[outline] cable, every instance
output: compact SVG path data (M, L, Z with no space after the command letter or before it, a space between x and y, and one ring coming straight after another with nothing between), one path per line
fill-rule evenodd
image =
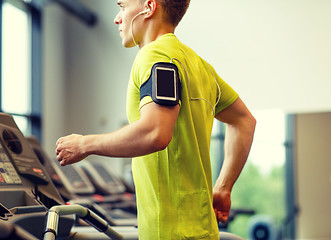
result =
M142 11L137 14L132 18L130 26L131 28L131 34L134 45L135 46L137 46L137 44L134 37L133 30L133 23L136 18L140 15L147 13L149 10L144 10L146 11Z
M217 87L219 92L218 97L214 106L206 99L204 98L192 98L190 92L190 81L189 76L187 70L185 66L181 61L176 58L172 58L171 61L172 64L174 60L180 63L183 67L185 71L188 81L188 88L189 100L201 100L205 101L209 104L212 109L212 113L214 117L215 113L215 109L220 100L221 96L221 91L218 83L217 82L216 77L214 73L211 69L209 65L208 66L210 70L211 71L215 81Z

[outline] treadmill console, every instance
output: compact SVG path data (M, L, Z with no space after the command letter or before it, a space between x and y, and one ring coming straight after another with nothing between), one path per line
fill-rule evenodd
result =
M89 194L93 194L95 193L95 189L94 187L86 175L83 170L75 165L71 165L61 166L57 160L52 160L52 165L67 189L71 194L76 194L80 195Z
M42 147L41 144L37 138L33 136L28 136L26 138L33 149L36 155L50 177L50 178L54 184L64 200L67 201L73 198L73 195L67 190L58 174L55 170L52 163L52 159L48 157L48 156Z
M48 199L46 205L50 206L57 203L62 204L63 200L50 179L48 173L38 159L38 158L27 140L19 129L11 115L4 113L0 113L0 192L10 191L9 195L13 191L22 191L34 198L38 197L43 200Z
M119 178L112 173L103 164L95 162L89 161L85 161L82 165L82 167L89 177L90 179L96 187L98 191L105 195L112 194L119 194L124 193L126 189L125 186Z
M32 136L26 137L38 158L50 176L51 179L55 185L58 189L63 198L67 201L74 198L78 195L95 194L95 189L83 170L76 165L61 166L58 161L54 158L49 158L45 152L42 148L38 140Z
M22 142L23 139L24 141L24 137L18 128L11 127L3 128L0 124L0 130L2 134L1 140L6 149L8 154L16 168L16 169L19 174L28 178L32 181L37 183L46 185L49 181L45 171L41 165L39 161L36 161L34 153L32 152L30 148L26 148L27 143Z
M11 184L22 184L21 178L19 176L13 165L10 160L2 145L1 140L0 142L0 185Z

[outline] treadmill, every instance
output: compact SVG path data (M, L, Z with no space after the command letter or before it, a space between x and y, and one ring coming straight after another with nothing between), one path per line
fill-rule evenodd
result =
M31 240L47 238L50 235L55 234L53 239L97 239L100 237L106 239L138 239L138 234L136 228L132 227L135 231L134 236L122 236L127 233L123 229L113 230L106 221L101 218L89 209L82 206L78 206L83 212L88 213L86 216L73 211L65 211L63 215L53 211L52 209L60 209L64 207L75 208L75 205L71 206L67 206L54 184L49 174L39 160L33 149L16 124L12 116L4 113L0 113L0 239L20 239ZM77 229L73 229L76 222L77 215L87 223L84 227L85 232L81 233L77 233ZM86 229L93 233L93 237L86 233ZM97 231L94 232L95 227L99 227ZM53 229L56 224L56 231ZM99 226L103 226L102 230Z
M64 166L60 166L59 162L55 159L49 159L38 140L33 136L27 137L27 139L40 161L44 166L50 175L55 185L58 189L61 195L65 200L67 204L78 204L87 207L95 212L104 219L112 226L136 226L137 222L136 207L134 199L130 200L125 197L121 194L123 192L124 188L119 181L113 181L111 188L114 190L102 191L103 192L97 191L94 185L91 181L91 176L87 174L79 164L76 164ZM95 176L100 178L98 172Z

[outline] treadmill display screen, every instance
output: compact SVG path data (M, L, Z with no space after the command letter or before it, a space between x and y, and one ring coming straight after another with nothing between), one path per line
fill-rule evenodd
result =
M13 165L10 161L8 156L3 147L1 141L0 143L0 185L11 184L22 184L22 182Z
M72 165L60 166L59 162L57 161L55 161L61 168L62 171L66 177L67 177L73 188L78 189L83 189L87 188L87 184L86 183L79 174L74 168Z
M103 166L96 164L94 166L97 171L106 183L114 183L115 181L112 177L106 170Z

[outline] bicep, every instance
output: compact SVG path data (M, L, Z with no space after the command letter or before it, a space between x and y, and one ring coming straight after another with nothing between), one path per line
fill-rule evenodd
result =
M162 136L167 137L171 139L172 138L172 134L176 123L179 112L180 107L179 105L173 106L163 106L152 102L143 106L140 110L141 116L141 120L144 124L148 125L148 127L154 130L159 134Z

